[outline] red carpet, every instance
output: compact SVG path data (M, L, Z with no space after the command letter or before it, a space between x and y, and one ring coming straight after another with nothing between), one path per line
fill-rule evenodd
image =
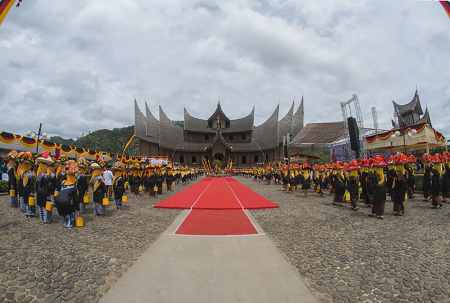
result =
M259 234L243 210L215 210L193 209L185 219L178 229L175 234L190 235L240 235Z
M206 178L189 187L177 194L161 202L153 207L158 208L192 209L175 233L185 235L242 235L259 234L248 217L245 213L243 209L276 208L279 206L275 204L254 192L232 178Z
M206 178L198 183L185 189L181 192L171 197L170 197L155 205L154 208L159 208L180 209L190 209L192 205L196 202L205 190L210 184L211 180L206 179L214 179L212 178Z
M259 195L232 178L206 178L201 181L173 196L153 206L156 208L194 209L253 209L278 208L278 206L267 199Z

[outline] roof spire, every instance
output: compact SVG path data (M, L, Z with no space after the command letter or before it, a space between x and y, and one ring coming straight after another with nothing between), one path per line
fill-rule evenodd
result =
M220 96L218 96L218 106L220 106Z

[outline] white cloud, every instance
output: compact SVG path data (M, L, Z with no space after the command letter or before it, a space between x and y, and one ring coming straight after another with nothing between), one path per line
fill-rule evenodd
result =
M428 104L433 125L446 135L450 135L446 114L450 111L450 91L448 84L450 65L447 53L450 46L449 19L438 2L425 2L376 0L353 1L349 0L293 1L272 0L260 1L121 1L117 0L73 1L26 1L18 8L13 8L0 27L0 73L1 130L22 134L38 127L40 121L48 134L74 138L95 129L127 126L134 124L134 95L142 111L146 100L152 113L157 117L159 103L172 120L183 120L183 105L194 116L207 119L214 111L219 98L226 114L232 119L244 117L256 106L255 125L263 123L280 102L280 119L288 111L295 97L297 107L303 94L305 101L305 122L341 121L340 102L348 100L355 92L359 96L366 127L372 127L371 107L376 106L380 128L390 128L390 117L393 111L391 96L397 103L406 103L412 99L417 84L423 107Z

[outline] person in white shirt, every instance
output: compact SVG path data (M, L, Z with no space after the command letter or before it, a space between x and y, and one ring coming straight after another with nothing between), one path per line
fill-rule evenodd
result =
M105 184L106 189L109 200L112 200L112 183L114 176L111 171L110 169L111 167L109 164L106 169L103 173L103 177Z

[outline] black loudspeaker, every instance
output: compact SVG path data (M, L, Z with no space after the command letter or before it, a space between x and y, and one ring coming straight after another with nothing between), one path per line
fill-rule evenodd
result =
M351 148L353 151L358 151L360 150L359 131L357 124L356 119L352 117L347 118L349 133L350 138Z
M286 145L284 145L284 159L287 159L285 160L289 159L288 146Z

